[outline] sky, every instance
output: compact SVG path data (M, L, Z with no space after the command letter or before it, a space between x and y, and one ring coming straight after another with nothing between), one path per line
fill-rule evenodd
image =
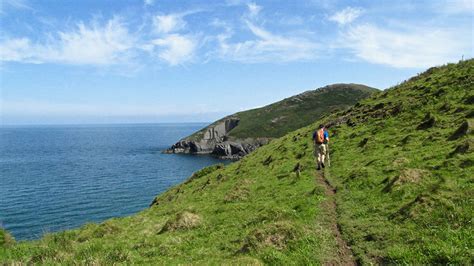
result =
M262 106L302 92L335 83L359 83L383 89L393 86L430 67L473 57L474 9L472 0L422 0L416 1L294 0L290 1L266 0L223 0L219 1L179 0L80 0L73 1L46 0L0 0L0 121L1 125L20 124L148 123L165 122L208 122L236 112Z

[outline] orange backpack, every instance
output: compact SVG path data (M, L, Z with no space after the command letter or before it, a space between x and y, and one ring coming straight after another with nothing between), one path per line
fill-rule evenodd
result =
M315 139L317 144L321 144L324 143L324 130L322 129L318 130L316 133L316 137Z

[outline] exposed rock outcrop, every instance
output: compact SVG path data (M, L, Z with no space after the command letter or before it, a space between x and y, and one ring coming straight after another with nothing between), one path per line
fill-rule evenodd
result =
M229 117L223 119L187 138L181 140L170 147L165 153L176 153L199 154L211 154L221 158L232 159L238 159L248 154L259 147L268 143L270 139L266 138L246 139L242 140L238 139L230 139L228 133L238 125L240 120L238 117Z

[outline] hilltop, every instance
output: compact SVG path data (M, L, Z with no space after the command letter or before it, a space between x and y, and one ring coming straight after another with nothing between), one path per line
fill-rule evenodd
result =
M337 263L341 246L333 229L336 223L357 262L364 264L474 264L473 212L474 179L473 175L474 59L431 69L399 85L362 100L350 109L320 119L312 124L278 138L238 161L228 165L216 165L202 169L181 184L156 197L150 208L130 217L109 220L100 224L89 224L77 229L47 235L41 240L10 244L0 249L0 261L5 262L110 264L114 263L209 264L308 264ZM330 126L331 140L331 167L322 172L315 171L311 133L320 122ZM331 215L327 207L335 200L337 215ZM331 186L335 194L324 193Z
M187 137L183 138L165 152L170 153L212 154L224 158L240 158L261 146L268 143L271 139L280 137L290 132L307 125L320 118L321 116L343 110L353 105L358 101L367 97L378 90L364 85L356 84L333 84L315 90L311 90L263 107L236 113L221 119Z

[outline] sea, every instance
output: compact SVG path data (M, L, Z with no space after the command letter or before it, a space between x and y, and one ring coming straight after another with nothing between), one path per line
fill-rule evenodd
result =
M16 240L39 239L43 234L79 227L87 223L103 221L110 218L127 216L138 212L148 207L155 196L188 178L193 172L210 165L227 162L208 156L197 156L178 154L162 154L162 151L180 139L204 127L206 124L191 123L187 124L128 124L106 125L0 126L0 225L12 234Z

